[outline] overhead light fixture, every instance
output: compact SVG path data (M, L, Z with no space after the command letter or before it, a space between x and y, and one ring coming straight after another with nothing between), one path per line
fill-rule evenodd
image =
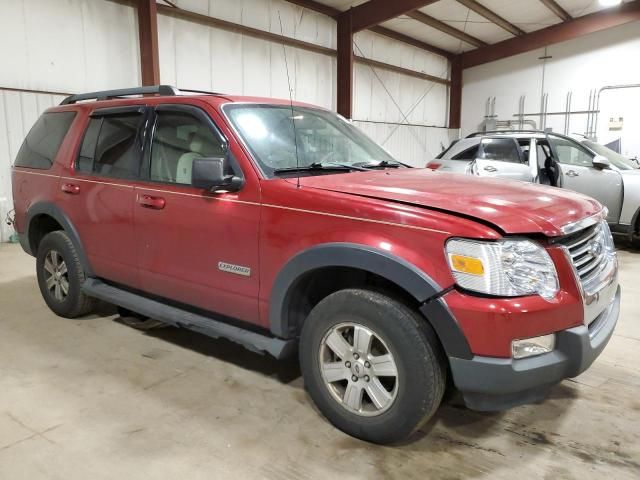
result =
M622 0L599 0L600 5L604 7L611 7L616 6L621 4Z

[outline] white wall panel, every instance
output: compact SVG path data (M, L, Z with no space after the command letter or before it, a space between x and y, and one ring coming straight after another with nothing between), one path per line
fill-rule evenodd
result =
M75 92L134 85L140 83L136 12L133 7L106 0L2 0L0 20L0 57L4 65L0 70L0 86L38 90Z
M548 93L548 112L565 111L566 93L572 92L572 110L587 110L590 90L597 90L606 85L640 83L640 64L636 61L640 56L640 23L636 22L548 47L547 54L551 56L543 70L543 62L538 58L544 55L544 50L537 50L465 70L463 81L462 134L476 131L485 114L485 102L489 96L496 96L496 115L501 120L514 119L513 114L518 113L518 102L521 95L526 95L525 113L540 112L540 100L542 91ZM640 138L633 126L638 120L638 105L640 101L640 89L620 91L617 95L607 91L602 94L601 113L597 135L599 141L608 142L622 135L624 151L631 155L640 155ZM608 113L625 116L629 119L622 132L608 132ZM569 132L586 133L586 115L572 115ZM547 126L561 132L564 128L564 116L548 116ZM527 117L534 119L540 127L539 117Z
M167 16L159 15L160 57L161 81L175 84L180 87L203 89L232 94L285 98L289 97L285 55L282 44L267 41ZM288 36L325 46L332 47L336 23L322 15L315 14L281 1L246 0L235 2L213 2L206 10L201 3L197 13L217 15L221 18L280 34L279 12L282 19L282 31ZM294 99L334 109L335 99L335 78L336 62L333 57L286 46L286 57ZM178 2L182 8L192 7L190 2ZM225 3L225 8L221 10L220 3Z

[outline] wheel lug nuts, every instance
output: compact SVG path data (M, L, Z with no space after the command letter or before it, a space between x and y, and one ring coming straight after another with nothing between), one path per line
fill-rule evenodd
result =
M370 377L367 375L365 375L364 378L366 382L369 382L370 381Z
M357 382L358 381L358 377L354 375L351 377L353 382Z
M366 368L370 368L371 364L369 363L371 362L365 361L364 365Z
M359 359L359 355L358 353L354 353L353 357L354 357L355 360L358 360Z
M345 364L346 368L350 368L351 366L351 362L347 361Z

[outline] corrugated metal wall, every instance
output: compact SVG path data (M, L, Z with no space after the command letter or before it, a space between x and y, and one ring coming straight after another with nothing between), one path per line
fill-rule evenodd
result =
M0 57L4 64L0 72L0 87L67 92L79 92L136 85L140 83L138 39L136 9L126 2L107 0L2 0L0 20ZM167 16L159 15L159 35L161 82L179 86L241 94L288 98L288 83L282 45ZM448 142L450 134L447 129L427 126L445 126L447 110L447 88L441 85L356 63L354 78L354 122L399 159L420 167ZM336 25L332 19L281 0L179 0L174 3L185 9L279 34L281 20L283 35L335 49ZM10 166L27 131L42 111L62 98L43 94L2 91L0 108L0 221L0 241L7 241L10 232L3 220L11 207ZM286 47L286 58L295 99L335 109L336 61L334 57ZM355 54L441 77L447 75L448 67L445 59L365 31L355 36ZM399 122L425 126L398 126Z
M7 241L12 233L12 228L5 221L7 215L12 208L11 175L10 167L27 133L42 111L60 102L65 97L57 95L9 91L0 89L0 222L0 241Z

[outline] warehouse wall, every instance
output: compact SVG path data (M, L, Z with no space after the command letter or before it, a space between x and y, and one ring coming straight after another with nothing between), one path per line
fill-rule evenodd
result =
M501 120L515 120L521 94L526 96L525 113L537 113L541 111L541 91L548 93L548 112L565 111L567 93L572 92L572 110L588 110L589 92L607 85L640 84L640 48L639 23L632 23L548 47L546 55L553 57L545 62L539 58L546 54L542 49L465 70L463 80L462 135L477 130L485 114L485 103L488 97L496 96L496 115ZM622 137L623 153L640 156L640 137L637 133L640 129L640 88L615 91L603 92L601 98L601 110L597 134L598 140L604 143ZM570 132L585 133L587 126L587 115L573 115L571 119ZM547 126L561 133L564 129L564 115L548 116ZM609 120L611 116L624 116L624 130L609 130ZM526 117L533 119L540 127L540 117Z
M140 85L138 36L136 9L124 0L2 0L0 20L0 57L4 61L0 73L0 87L68 93ZM238 94L289 97L282 45L167 16L159 15L159 35L161 82L179 86ZM443 86L400 74L356 64L354 86L354 116L359 126L401 160L421 166L449 142L450 132L445 128L447 112L447 89ZM280 34L280 15L284 35L335 49L336 23L328 17L279 0L179 0L174 3L185 9ZM11 207L10 166L25 135L39 114L49 106L59 102L62 96L0 90L0 241L7 241L11 231L3 222ZM336 61L334 57L286 47L294 99L335 109ZM356 34L357 54L437 76L447 76L448 66L443 58L367 32Z

